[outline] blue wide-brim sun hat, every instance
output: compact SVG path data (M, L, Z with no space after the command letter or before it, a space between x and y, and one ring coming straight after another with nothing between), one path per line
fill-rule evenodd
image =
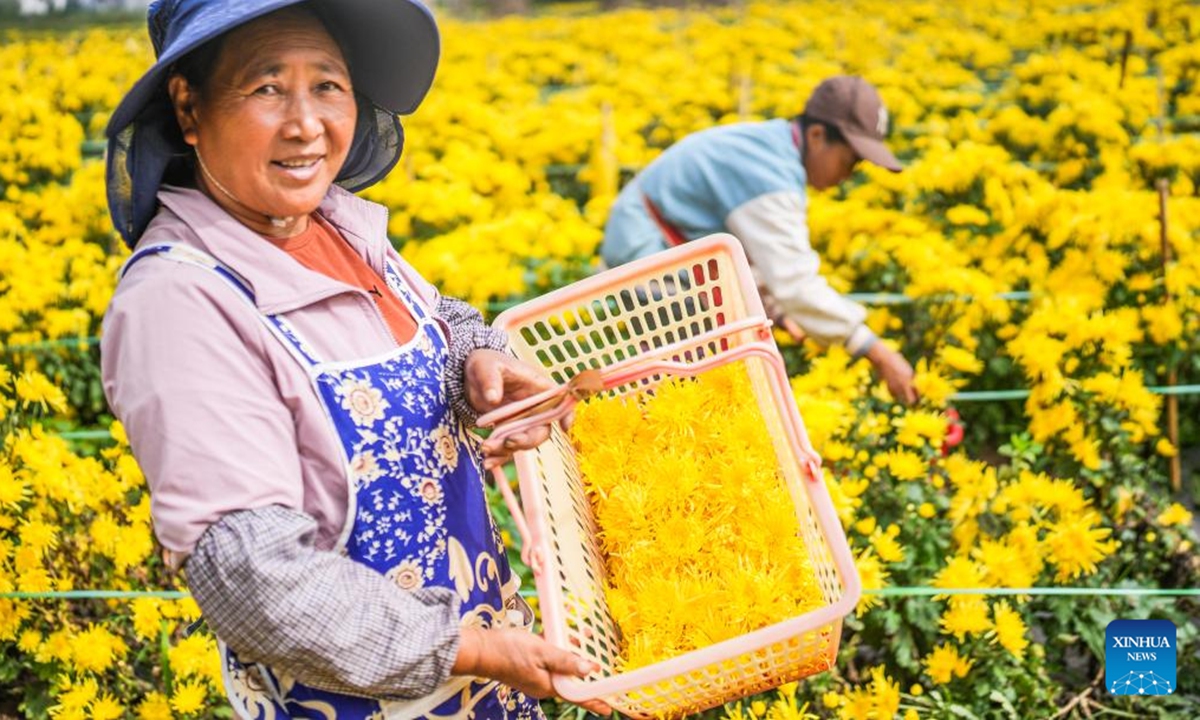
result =
M403 132L398 115L414 112L431 87L439 59L440 43L436 22L428 9L417 0L157 0L148 7L148 26L157 61L133 86L113 112L106 130L108 141L106 184L109 208L115 228L130 247L135 245L157 210L156 193L171 162L190 156L190 148L183 143L165 86L175 63L198 47L254 19L292 5L306 4L313 7L339 42L349 65L359 105L358 121L348 157L335 182L353 192L369 186L383 178L399 160L403 145Z

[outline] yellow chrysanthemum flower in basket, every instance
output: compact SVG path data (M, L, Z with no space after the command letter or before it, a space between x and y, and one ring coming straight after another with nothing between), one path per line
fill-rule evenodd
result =
M668 380L652 394L593 400L578 410L572 433L610 568L606 598L623 637L621 669L631 670L746 633L818 607L824 603L787 487L777 473L775 451L742 365L728 365L692 379Z

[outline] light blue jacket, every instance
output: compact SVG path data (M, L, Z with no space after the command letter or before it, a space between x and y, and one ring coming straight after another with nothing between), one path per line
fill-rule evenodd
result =
M651 201L665 219L689 240L728 230L726 220L735 209L761 196L782 191L805 192L806 176L799 152L793 141L789 121L779 119L770 121L719 126L687 136L666 150L623 189L613 207L607 223L601 253L608 266L616 266L654 253L668 246L663 234L645 207L645 197Z
M807 227L807 178L789 120L773 120L716 127L690 135L665 151L624 188L612 208L600 251L610 268L650 255L670 246L664 232L647 208L647 198L670 226L687 240L727 231L740 239L753 267L768 312L774 320L786 315L820 344L842 343L854 355L864 353L876 339L864 323L866 310L837 293L820 274L820 258L810 245Z

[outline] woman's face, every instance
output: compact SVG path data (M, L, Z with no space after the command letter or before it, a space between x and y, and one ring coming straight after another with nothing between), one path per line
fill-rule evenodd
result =
M348 68L339 47L317 19L309 11L288 9L241 26L226 36L212 70L202 88L192 87L181 75L172 76L168 86L185 141L196 149L201 166L198 178L201 188L226 210L257 232L273 236L291 236L305 229L308 215L318 207L347 157L353 137L357 111Z

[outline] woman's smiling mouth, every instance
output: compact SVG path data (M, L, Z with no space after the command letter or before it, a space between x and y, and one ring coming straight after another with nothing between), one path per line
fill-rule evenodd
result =
M271 161L271 165L282 172L285 176L301 181L311 180L317 173L324 160L324 156L315 156L317 157L297 158Z

